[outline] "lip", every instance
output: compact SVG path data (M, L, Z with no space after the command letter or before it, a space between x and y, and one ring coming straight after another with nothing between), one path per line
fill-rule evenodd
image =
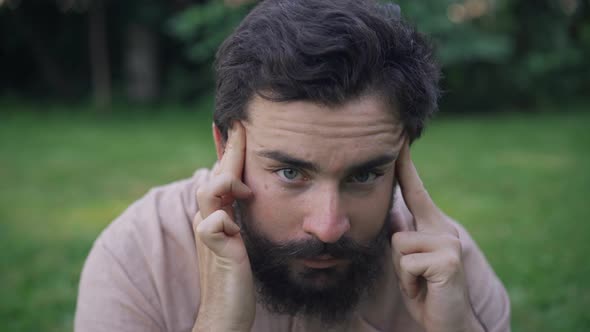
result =
M328 255L320 255L322 256L317 256L311 259L303 259L302 262L305 266L309 268L320 269L325 269L333 267L342 263L344 261L340 259L336 259Z

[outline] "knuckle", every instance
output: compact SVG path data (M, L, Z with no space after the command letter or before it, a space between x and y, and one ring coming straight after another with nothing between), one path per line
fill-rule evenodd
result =
M461 248L461 243L460 239L453 235L448 233L443 233L438 235L440 240L440 244L446 248L450 249L453 252L459 252Z
M196 195L197 201L199 201L203 200L206 195L207 195L208 191L205 186L202 186L197 190Z
M402 243L406 237L406 232L397 232L393 234L392 239L393 242L398 245Z
M210 217L215 220L222 221L229 218L229 216L226 212L226 211L220 209L213 212Z
M225 211L221 210L216 210L212 212L206 219L209 224L215 224L223 222L223 221L226 216L226 215Z
M460 240L456 237L452 236L449 236L449 240L448 238L450 248L456 253L460 253L462 249L462 245Z
M451 234L458 239L459 239L459 232L457 228L449 222L448 221L449 225L449 230L450 234ZM446 220L450 219L448 217L444 219Z
M426 197L429 197L428 191L426 189L422 184L423 183L420 183L418 188L413 189L410 193L411 196L418 199Z
M213 212L206 218L196 226L195 233L199 235L201 239L209 235L209 234L214 227L214 225L218 223L222 223L228 216L226 212L222 210L217 210Z
M209 182L209 183L201 187L197 191L197 202L206 202L210 200L213 196L221 195L230 194L232 189L233 184L239 179L235 176L227 172L223 172L215 175Z
M406 270L407 270L413 265L414 259L412 256L413 255L405 255L400 258L400 268L405 271Z
M230 178L230 173L229 175L227 171L219 173L216 177L218 182L225 182L229 180Z
M438 220L441 227L441 230L453 237L458 238L459 238L459 233L451 218L450 218L445 214L437 208L436 215L437 220Z
M451 270L455 271L459 269L460 269L462 262L461 264L461 260L459 256L455 254L448 254L446 260L446 264Z
M200 224L201 224L202 220L200 214L201 213L197 213L193 219L192 223L192 227L193 231L196 235L197 232L197 229Z
M206 235L206 220L205 220L197 225L196 224L195 230L195 234L201 239L203 239Z
M230 189L233 182L237 180L236 176L227 172L222 172L224 173L219 174L218 179L219 183L225 188Z

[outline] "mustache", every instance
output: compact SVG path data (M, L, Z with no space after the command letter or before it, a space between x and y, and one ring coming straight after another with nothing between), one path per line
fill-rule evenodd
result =
M366 245L360 243L346 236L333 243L326 243L314 237L306 240L292 241L280 243L271 243L268 239L258 238L251 244L254 248L259 249L266 248L263 252L256 250L259 254L252 258L255 260L260 259L264 259L264 270L271 269L283 265L293 259L310 259L322 255L328 255L336 259L348 259L354 264L362 263L380 256L383 245L389 245L387 234L389 233L389 227L384 227L375 238Z
M308 239L282 242L275 242L264 236L248 223L243 220L241 205L237 200L233 205L237 215L236 222L241 228L241 232L253 270L273 270L279 268L294 259L309 259L324 255L328 255L336 259L348 259L354 264L363 264L367 261L378 259L382 254L382 250L390 245L389 239L394 232L390 214L387 214L386 219L377 235L365 244L358 242L350 237L345 235L333 243L326 243L314 236Z
M371 252L372 247L368 246L362 245L347 237L343 237L334 243L326 243L316 238L312 238L307 240L297 241L292 241L275 245L272 250L272 254L284 257L300 259L304 259L311 258L322 255L328 255L334 258L345 258L364 253Z

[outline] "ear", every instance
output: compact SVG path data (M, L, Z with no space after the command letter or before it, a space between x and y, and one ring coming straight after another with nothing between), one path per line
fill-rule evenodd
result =
M225 141L224 143L223 137L218 127L213 122L212 127L212 131L218 160L220 161L224 153L225 145Z

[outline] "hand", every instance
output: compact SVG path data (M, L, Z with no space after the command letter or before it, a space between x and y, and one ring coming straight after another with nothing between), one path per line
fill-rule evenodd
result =
M451 224L448 218L435 204L427 193L411 159L407 139L397 162L396 170L403 197L414 219L415 231L400 231L393 234L392 239L393 261L404 301L411 315L427 332L468 331L483 331L483 328L474 314L470 302L462 262L461 245L456 228Z
M196 323L193 331L249 331L253 323L255 314L255 298L253 280L248 256L240 232L240 228L236 223L232 204L237 199L246 199L252 196L252 191L241 181L245 155L245 130L240 122L236 121L230 131L221 161L214 169L210 181L197 192L199 211L195 217L193 223L198 260L200 283L200 305Z

